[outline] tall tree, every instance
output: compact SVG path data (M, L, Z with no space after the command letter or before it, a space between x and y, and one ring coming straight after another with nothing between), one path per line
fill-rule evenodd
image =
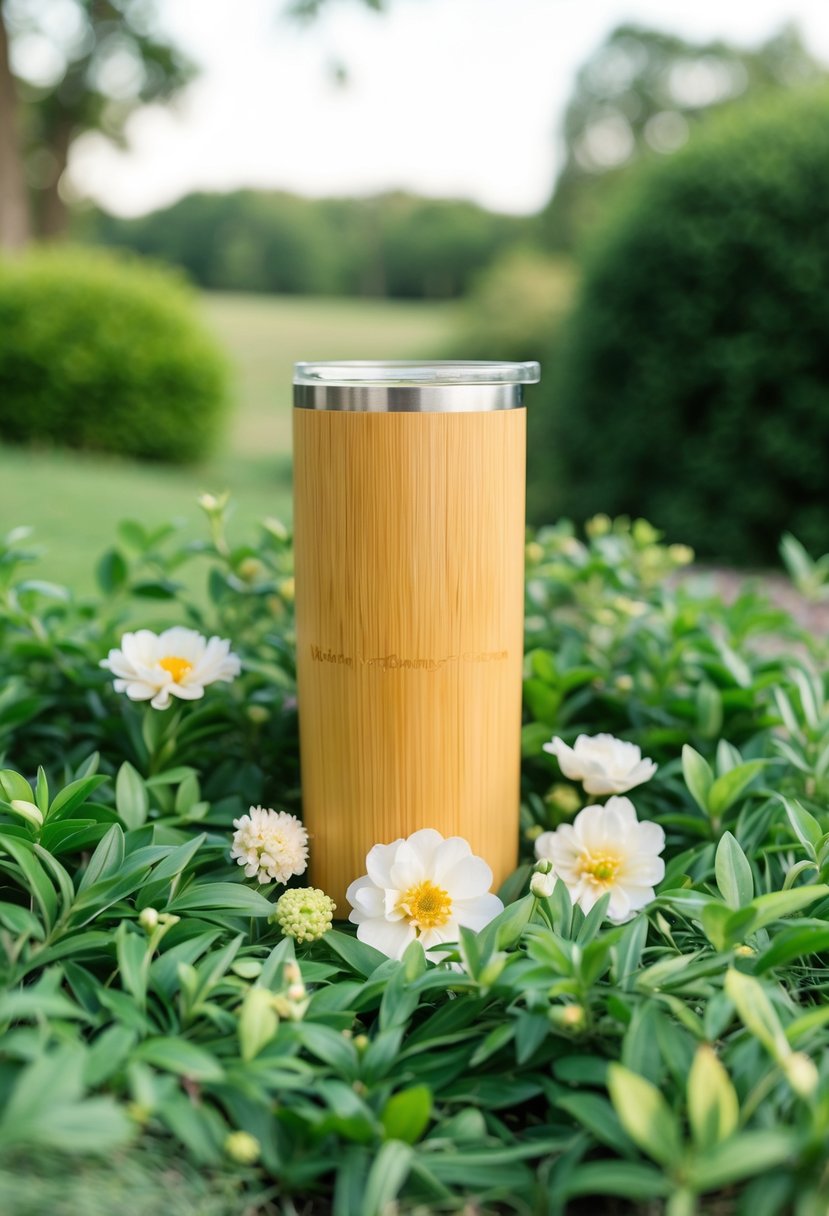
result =
M815 81L826 74L826 68L809 54L795 26L789 25L756 49L744 49L719 41L693 44L677 36L627 23L614 30L581 67L563 122L564 162L544 219L550 245L566 248L573 245L603 207L605 199L627 167L646 155L669 155L688 139L696 123L705 115L746 98Z
M127 120L137 107L152 101L167 101L191 79L195 67L159 27L156 0L33 0L0 0L0 247L19 248L31 234L47 237L60 236L66 227L66 207L59 189L72 144L81 134L94 130L122 144Z
M0 248L19 249L27 242L30 230L28 201L21 154L19 109L16 85L10 66L10 46L0 7Z

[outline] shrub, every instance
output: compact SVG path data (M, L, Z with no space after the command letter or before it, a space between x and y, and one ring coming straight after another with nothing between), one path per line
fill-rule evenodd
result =
M61 1198L35 1176L60 1170L66 1212L82 1187L109 1212L128 1182L136 1211L158 1211L157 1182L168 1186L170 1212L480 1212L652 1211L761 1214L826 1211L826 961L829 956L829 731L824 648L748 587L730 605L671 578L691 553L661 544L652 527L596 518L583 541L567 523L540 530L527 547L527 631L522 818L525 859L540 831L571 818L586 796L541 748L549 737L613 731L659 760L658 773L630 793L640 816L663 826L667 872L654 901L624 925L605 924L602 900L586 916L560 884L528 895L526 864L501 888L506 909L479 934L468 933L438 966L413 941L401 962L386 958L341 925L309 943L282 936L271 915L281 887L256 884L228 857L232 819L253 801L299 809L290 538L271 520L245 545L227 535L223 500L204 497L210 537L196 542L128 520L98 566L100 594L90 602L28 574L32 555L18 533L0 545L0 736L7 767L0 770L0 1192L8 1210L46 1210ZM155 626L185 624L230 638L245 664L239 677L162 713L117 693L99 658L151 613ZM816 596L822 591L827 562L812 563L788 541L789 558ZM181 575L201 565L206 585Z
M587 255L581 292L564 341L557 339L561 374L547 379L546 471L536 465L531 496L537 519L565 512L583 520L597 511L641 513L703 554L745 563L769 561L784 525L819 552L829 543L825 464L829 433L829 169L829 93L811 90L755 110L740 109L712 122L680 153L644 171Z
M215 441L225 402L225 367L212 339L197 320L191 295L175 274L137 261L78 250L60 251L42 250L0 267L0 436L4 441L45 443L178 463L193 461L205 455Z

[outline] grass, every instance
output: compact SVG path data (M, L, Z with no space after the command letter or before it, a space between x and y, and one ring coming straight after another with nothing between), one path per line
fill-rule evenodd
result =
M235 530L243 535L255 521L270 515L290 519L291 372L297 359L430 357L445 347L456 323L457 311L452 305L214 294L201 297L204 316L228 351L233 369L233 408L223 449L205 466L181 469L69 452L30 450L0 445L0 533L23 524L34 528L33 540L47 549L36 575L86 591L92 587L94 559L112 542L116 520L136 517L149 526L176 519L196 526L199 512L194 500L201 492L230 490L236 503Z

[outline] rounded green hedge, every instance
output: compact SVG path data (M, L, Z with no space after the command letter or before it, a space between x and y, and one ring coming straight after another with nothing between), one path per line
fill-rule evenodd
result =
M531 453L530 498L536 518L562 512L583 520L598 511L647 516L674 538L692 543L701 554L746 564L773 560L782 530L793 531L812 552L829 550L829 508L826 489L829 436L829 92L821 88L757 109L738 108L695 136L686 150L641 172L627 198L586 253L584 279L565 340L556 341L558 372L549 378L544 442Z
M38 250L0 267L0 441L35 442L178 463L195 461L208 453L216 439L226 400L226 370L214 340L197 318L193 296L175 273L127 258L83 250Z

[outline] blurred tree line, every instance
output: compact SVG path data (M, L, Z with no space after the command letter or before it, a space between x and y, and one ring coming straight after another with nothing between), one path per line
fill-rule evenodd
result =
M97 211L79 219L79 231L88 241L124 247L183 267L194 282L206 288L237 291L421 298L451 298L466 295L478 273L506 250L534 239L535 219L496 214L465 200L432 200L397 191L368 198L309 199L288 193L245 190L228 193L195 193L171 206L130 221Z

